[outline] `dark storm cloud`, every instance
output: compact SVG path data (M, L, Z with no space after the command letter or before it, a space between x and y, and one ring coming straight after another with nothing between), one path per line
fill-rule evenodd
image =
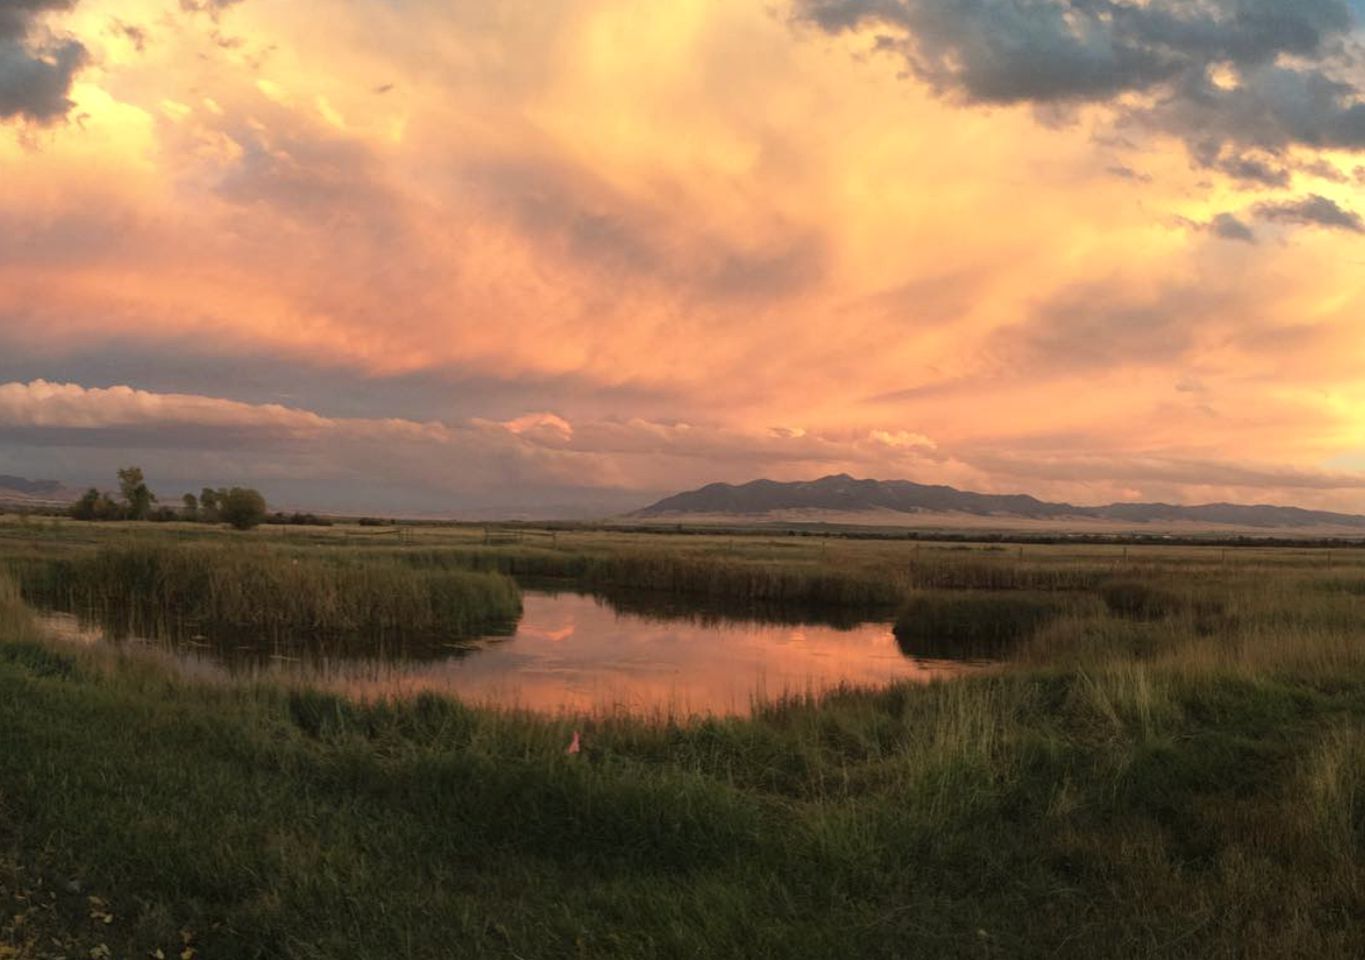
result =
M954 89L974 101L1004 103L1027 101L1092 101L1188 78L1219 62L1246 68L1268 64L1284 53L1313 59L1325 55L1352 28L1353 16L1345 0L1157 0L1143 5L1122 0L802 0L799 7L807 18L831 32L862 26L900 28L911 34L904 43L889 37L880 43L903 52L916 72L943 89Z
M76 0L0 0L0 120L23 118L39 123L49 123L64 117L72 105L68 96L73 77L87 60L87 50L77 40L37 37L36 20L48 12L70 9Z
M1149 94L1146 106L1125 105L1126 116L1185 139L1197 161L1238 178L1282 186L1287 175L1272 155L1291 145L1365 149L1365 108L1359 87L1346 80L1359 47L1352 7L1346 0L1008 0L797 0L798 16L832 34L855 28L886 31L877 45L903 56L911 71L939 91L973 103L1046 105L1113 101L1126 94Z
M1333 229L1341 229L1357 233L1365 233L1365 220L1355 211L1345 209L1330 199L1319 195L1312 195L1298 200L1258 204L1254 209L1257 215L1266 220L1300 225L1317 226Z
M1221 213L1214 217L1208 226L1209 230L1216 236L1222 239L1250 243L1256 243L1256 236L1250 227L1236 216L1229 213Z

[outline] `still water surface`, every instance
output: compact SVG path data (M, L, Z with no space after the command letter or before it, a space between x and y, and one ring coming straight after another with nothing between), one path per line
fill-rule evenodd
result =
M481 638L465 643L342 655L284 642L212 642L193 636L163 641L118 641L163 649L182 673L200 678L273 677L334 690L362 699L411 696L424 691L451 694L467 702L522 708L547 713L627 712L646 715L747 714L757 702L787 693L821 692L843 684L870 685L951 677L990 666L988 661L923 658L899 646L888 622L873 622L844 627L816 624L777 624L755 620L705 618L669 612L628 612L594 596L527 590L524 594L524 615L510 636ZM67 638L89 643L113 643L104 633L67 614L49 614L48 627Z

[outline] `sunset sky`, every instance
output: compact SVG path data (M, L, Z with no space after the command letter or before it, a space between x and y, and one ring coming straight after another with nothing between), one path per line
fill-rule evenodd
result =
M276 505L397 512L615 512L709 480L798 479L843 472L1090 503L1132 499L1269 502L1365 511L1365 3L1357 0L845 0L0 0L0 473L110 484L117 465L139 462L163 499L209 483L259 485Z

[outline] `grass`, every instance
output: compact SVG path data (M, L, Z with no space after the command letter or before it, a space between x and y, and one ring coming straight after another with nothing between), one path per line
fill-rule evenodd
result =
M1362 950L1359 809L1361 699L1356 691L1223 676L1181 678L1144 669L1006 676L770 705L757 718L682 726L602 720L584 726L585 754L565 756L568 724L470 709L434 697L364 707L310 691L181 684L135 658L56 652L60 669L6 644L0 657L0 722L8 740L0 765L8 856L55 889L79 888L61 928L125 957L178 948L185 930L204 957L695 957L997 956L1348 957ZM85 895L98 895L115 922L91 921Z
M716 552L678 555L661 549L633 549L600 553L514 547L510 549L482 548L431 551L400 551L391 556L419 568L494 570L526 580L566 579L585 589L617 593L635 591L654 592L691 600L728 601L774 606L786 604L801 605L809 609L838 609L877 610L894 607L909 581L903 573L884 569L838 567L816 561L775 561Z
M932 657L999 656L1008 653L1010 646L1037 633L1044 626L1069 612L1067 603L1058 595L983 591L917 592L902 607L892 629L903 650L909 654Z
M25 593L39 603L91 615L122 633L157 635L198 630L251 630L273 636L364 633L371 638L407 634L465 636L511 622L520 614L520 594L514 582L501 574L461 571L418 570L395 561L343 562L335 558L294 555L270 548L188 544L138 543L103 547L96 552L29 565L23 578Z
M572 721L468 707L432 696L363 705L307 689L178 679L152 653L63 647L39 636L13 584L0 583L0 897L26 893L24 925L0 919L0 954L140 957L192 948L205 958L436 957L542 958L822 957L1358 957L1365 951L1365 597L1321 584L1365 579L1358 557L1312 553L1135 550L1132 560L1081 548L1025 556L878 544L833 547L773 540L686 542L670 564L640 560L663 546L608 534L546 545L452 540L411 546L243 538L187 541L186 547L216 551L228 542L338 570L370 565L432 576L534 561L649 579L663 595L777 597L856 596L859 583L893 583L935 635L1013 637L1016 666L963 681L783 699L744 719L646 722L618 716ZM17 571L98 556L99 544L62 541L60 532L16 556ZM1158 612L1109 603L1104 587L1118 581L1177 598ZM1001 574L968 574L977 586L927 589L911 570L963 571L996 565ZM574 727L583 732L583 753L564 753Z

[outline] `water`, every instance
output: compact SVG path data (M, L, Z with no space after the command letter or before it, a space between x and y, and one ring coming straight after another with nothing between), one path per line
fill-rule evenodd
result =
M989 666L989 661L925 658L899 647L888 622L870 622L847 626L711 618L679 613L675 606L651 610L637 600L629 604L631 613L603 599L578 594L525 591L523 617L510 636L484 638L457 645L431 644L357 656L318 652L305 645L244 640L212 642L196 635L166 641L126 640L117 642L161 650L180 673L203 679L267 677L332 689L363 700L410 696L425 691L455 695L465 702L521 708L546 713L629 713L644 715L746 715L756 700L772 699L784 693L818 693L844 684L869 685L948 678ZM68 614L48 614L48 628L68 639L94 644L116 642Z

